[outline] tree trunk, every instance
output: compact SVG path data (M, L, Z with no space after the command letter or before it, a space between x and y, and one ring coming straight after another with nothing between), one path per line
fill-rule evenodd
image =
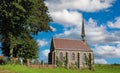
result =
M13 60L13 48L11 48L10 51L10 61L12 64Z

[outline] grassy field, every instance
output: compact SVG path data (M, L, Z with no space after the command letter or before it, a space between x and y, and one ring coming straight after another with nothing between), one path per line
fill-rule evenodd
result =
M77 69L66 69L62 68L48 69L44 69L30 68L25 66L17 65L0 65L0 73L120 73L120 65L95 65L95 71L93 71L86 69L79 70Z

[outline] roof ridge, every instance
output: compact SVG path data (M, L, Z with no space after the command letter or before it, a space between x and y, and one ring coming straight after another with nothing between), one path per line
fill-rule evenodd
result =
M83 41L81 40L76 39L64 38L52 38L55 39L59 39L68 40L79 41Z

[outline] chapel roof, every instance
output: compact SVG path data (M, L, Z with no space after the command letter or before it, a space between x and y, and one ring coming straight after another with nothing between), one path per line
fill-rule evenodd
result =
M53 41L53 45L55 49L64 50L73 50L86 51L92 51L89 47L87 43L85 41L79 40L67 39L57 38L53 38L52 41Z

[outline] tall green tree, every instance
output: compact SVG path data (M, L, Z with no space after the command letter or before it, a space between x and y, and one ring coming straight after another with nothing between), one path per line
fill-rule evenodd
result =
M2 51L4 55L10 57L17 56L21 56L25 58L34 58L38 55L37 54L36 52L38 51L36 43L31 36L32 35L37 34L39 32L43 31L47 31L51 30L48 24L51 20L50 16L48 14L48 9L45 5L43 0L0 0L0 31L2 46ZM24 53L26 55L23 55ZM21 54L22 52L23 54Z

